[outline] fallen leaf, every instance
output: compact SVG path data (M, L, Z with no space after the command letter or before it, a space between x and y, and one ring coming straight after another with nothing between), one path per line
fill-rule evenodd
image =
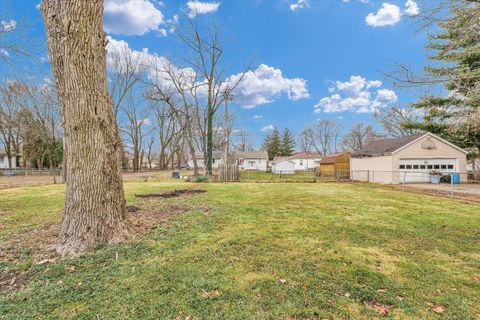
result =
M387 292L387 289L378 289L377 292L379 293L383 293Z
M395 298L400 301L403 301L404 299L404 297L400 295L397 295Z
M216 289L208 291L203 289L200 292L200 296L204 298L208 298L221 296L220 295L220 291Z
M73 271L77 268L76 267L72 265L73 266L65 266L65 270L69 271Z
M305 291L307 291L308 287L302 282L300 285L303 289Z
M280 278L279 281L281 284L286 284L287 280Z
M344 296L348 298L351 296L349 292L345 292L347 293L344 293Z
M78 283L77 283L75 287L78 288L82 286L82 283L80 282Z
M379 314L383 316L384 316L388 315L390 311L395 307L391 305L385 305L375 300L371 301L366 300L362 302L366 307L373 310Z
M430 310L435 313L439 314L443 314L445 310L445 307L442 305L436 305L432 303L427 303L427 306L428 304Z

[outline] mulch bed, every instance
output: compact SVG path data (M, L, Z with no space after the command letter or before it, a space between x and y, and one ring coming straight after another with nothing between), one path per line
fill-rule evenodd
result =
M136 194L135 197L142 198L173 198L182 196L198 194L205 193L206 191L207 190L195 189L179 189L181 190L176 190L169 192L161 193L141 194Z

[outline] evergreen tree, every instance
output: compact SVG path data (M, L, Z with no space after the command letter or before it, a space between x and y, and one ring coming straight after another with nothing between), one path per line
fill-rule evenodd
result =
M476 153L480 152L480 48L478 44L480 40L480 33L478 27L478 21L480 17L480 3L470 0L459 0L451 2L449 19L442 19L439 24L440 32L429 37L430 41L426 48L434 52L427 58L434 63L423 68L428 75L430 83L443 83L449 94L439 96L425 96L418 102L413 104L412 107L425 110L424 121L404 123L405 128L432 132L464 148L474 149Z
M285 128L283 132L280 146L279 155L284 156L290 156L293 154L295 147L295 139L294 137L288 128Z
M280 136L279 132L277 128L274 128L272 134L267 136L265 139L262 149L266 151L267 151L269 159L269 160L273 160L276 156L280 154L281 143L280 142Z

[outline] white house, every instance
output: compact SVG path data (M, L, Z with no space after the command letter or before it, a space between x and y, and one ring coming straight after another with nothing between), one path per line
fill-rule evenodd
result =
M15 168L17 167L17 157L12 157L11 162L12 164L10 168L9 164L8 157L4 150L0 150L0 169L4 169Z
M351 156L350 161L350 170L357 180L363 180L375 182L397 184L404 181L421 183L430 182L433 171L443 174L460 173L460 181L466 181L467 177L467 162L466 158L467 152L459 147L431 133L420 133L420 134L390 139L379 140L366 145L363 149L355 151Z
M233 154L233 158L238 166L240 170L261 171L266 171L267 169L268 157L268 153L264 151L238 151Z
M277 174L294 174L295 172L295 162L292 161L287 158L276 158L272 163L272 173Z
M223 164L223 158L224 156L222 151L213 151L212 154L213 155L212 162L212 169L218 169L218 165ZM195 156L196 156L197 165L199 169L205 169L206 167L206 161L205 161L203 152L196 152ZM193 168L194 167L194 163L193 159L189 158L188 163L188 167Z
M294 162L295 164L295 170L298 171L312 170L318 167L320 163L321 157L318 153L316 153L309 151L302 151L304 152L300 152L296 153L291 156L287 157L287 159Z

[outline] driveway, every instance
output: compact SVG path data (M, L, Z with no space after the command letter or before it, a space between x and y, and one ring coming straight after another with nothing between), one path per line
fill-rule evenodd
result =
M480 184L455 184L454 187L454 193L461 193L480 196ZM412 187L433 190L438 191L451 192L451 185L449 184L410 184L409 187Z

